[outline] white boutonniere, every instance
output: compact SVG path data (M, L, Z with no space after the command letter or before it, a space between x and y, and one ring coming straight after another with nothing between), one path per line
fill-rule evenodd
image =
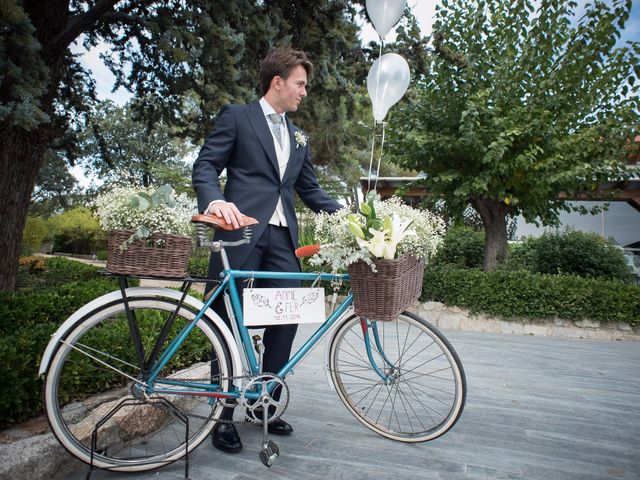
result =
M307 137L302 131L296 131L294 134L296 144L296 148L297 150L300 146L305 147L306 147L308 139L308 135Z

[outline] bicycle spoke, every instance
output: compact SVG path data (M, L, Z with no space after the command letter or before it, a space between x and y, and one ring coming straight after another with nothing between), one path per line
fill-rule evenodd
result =
M208 320L200 321L172 356L168 358L156 384L148 386L141 378L141 369L135 366L138 350L131 338L123 303L89 312L84 320L70 330L52 360L45 387L47 410L55 435L70 452L87 463L91 458L91 435L97 423L106 420L97 432L98 447L94 455L94 464L99 467L122 471L141 471L161 466L184 455L187 430L184 421L189 419L188 434L189 449L194 448L206 438L222 405L205 396L187 396L173 392L203 392L205 386L215 382L225 389L232 374L224 341L218 332L212 329ZM137 321L143 350L150 353L156 345L160 353L195 316L194 311L178 308L175 301L149 297L128 299ZM176 315L172 325L164 330L168 333L165 344L157 346L164 323L175 311ZM161 389L162 393L151 393L150 387Z
M129 366L134 369L138 371L140 370L139 367L129 363L125 361L114 356L110 355L103 351L95 349L87 345L83 344L79 342L75 345L82 347L86 349L100 354L106 357L114 360L125 365ZM67 345L64 341L60 342Z
M61 339L61 343L77 351L94 360L100 364L110 369L131 380L138 384L143 385L147 385L134 377L125 373L118 369L112 366L92 355L78 348L74 345L72 345L62 340Z
M464 405L464 379L459 362L446 341L436 333L423 321L414 316L403 314L392 322L377 322L370 343L373 358L369 360L358 317L354 317L337 330L335 339L330 347L330 373L340 397L351 412L365 425L380 434L402 441L424 441L436 438L444 433L454 424ZM379 378L370 361L378 362L385 374L384 380Z
M449 371L449 367L443 367L443 368L436 370L424 373L417 374L411 377L407 377L403 371L403 376L407 381L426 376L432 378L439 380L448 381L454 381L454 379L450 377L440 377L433 374L445 371ZM413 372L414 370L408 371Z

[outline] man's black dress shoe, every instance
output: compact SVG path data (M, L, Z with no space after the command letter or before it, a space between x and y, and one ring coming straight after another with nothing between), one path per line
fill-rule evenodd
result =
M292 433L293 429L291 425L285 421L279 418L268 424L268 432L272 434L281 435L288 435Z
M285 421L279 418L268 424L268 432L272 434L281 435L288 435L292 433L293 429L291 425ZM253 413L253 418L258 420L262 419L263 415L263 411L261 407L258 407ZM251 414L247 408L246 419L247 421L251 421ZM258 423L262 426L262 421Z
M230 423L217 423L212 432L212 442L214 447L219 450L230 453L236 453L240 451L243 446L238 433L234 425Z

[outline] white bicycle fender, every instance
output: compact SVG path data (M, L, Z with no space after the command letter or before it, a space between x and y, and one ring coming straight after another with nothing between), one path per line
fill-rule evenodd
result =
M324 367L326 379L331 389L335 391L335 387L331 378L330 371L330 364L329 359L330 351L330 347L333 341L333 337L335 336L337 329L344 321L346 319L354 314L354 310L351 305L332 326L326 334L326 339L324 361Z
M47 371L56 347L66 330L70 328L93 310L105 304L113 302L122 298L121 291L114 291L95 299L82 307L71 315L58 329L53 335L45 350L40 364L39 375L44 375ZM219 330L228 346L231 357L234 375L240 375L242 371L242 364L236 342L230 330L221 318L212 309L207 309L205 315ZM155 296L173 299L179 301L182 297L183 293L172 289L144 287L126 288L127 297ZM202 309L204 305L201 301L187 294L183 303L198 311Z

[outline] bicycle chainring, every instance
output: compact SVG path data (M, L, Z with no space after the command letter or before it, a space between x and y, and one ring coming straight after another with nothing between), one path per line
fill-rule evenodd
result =
M268 414L267 419L267 423L271 423L282 415L288 406L289 400L289 389L284 379L272 373L264 372L256 376L252 377L242 391L238 403L246 408L246 421L262 424L263 420L263 409L267 408ZM266 385L271 382L275 382L281 389L279 400L275 400L267 390ZM246 397L246 392L252 391L261 394L257 400L250 399Z

